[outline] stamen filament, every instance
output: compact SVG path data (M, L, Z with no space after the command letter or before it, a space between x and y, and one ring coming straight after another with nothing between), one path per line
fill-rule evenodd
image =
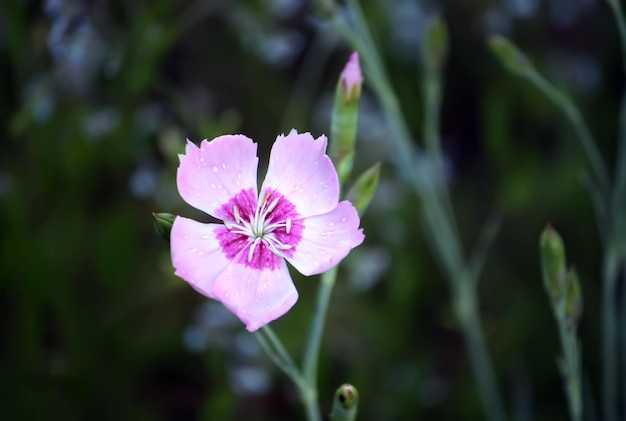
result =
M250 247L248 253L248 262L251 262L254 254L254 251L257 245L261 240L261 237L257 237L253 243Z

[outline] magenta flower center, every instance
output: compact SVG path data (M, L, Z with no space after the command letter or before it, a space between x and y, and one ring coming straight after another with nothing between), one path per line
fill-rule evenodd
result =
M252 190L246 190L239 193L225 205L221 208L225 229L217 235L223 250L227 257L234 258L244 250L239 259L240 263L259 269L275 269L278 265L279 259L291 257L297 245L301 239L302 223L299 219L294 205L278 192L273 190L267 191L260 200L256 201Z
M288 216L284 221L276 222L267 217L276 207L280 199L279 197L274 198L270 203L270 195L267 195L256 209L255 213L247 220L241 217L239 209L236 205L233 207L234 223L225 221L225 224L232 234L240 234L250 237L251 244L248 250L248 261L251 262L256 248L261 241L277 256L284 257L283 252L292 248L292 245L283 243L274 233L278 228L284 228L285 234L290 234L292 221Z

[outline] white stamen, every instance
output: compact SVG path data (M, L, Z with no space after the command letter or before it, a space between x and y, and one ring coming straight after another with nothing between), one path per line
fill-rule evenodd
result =
M248 262L251 262L253 257L254 251L257 245L261 240L261 237L257 237L253 243L250 247L248 253Z
M292 245L288 244L284 244L279 242L276 242L275 245L276 249L283 250L288 250L292 248Z
M238 225L240 222L240 214L237 206L234 206L233 214L234 214L235 221Z
M264 213L264 215L266 215L270 213L270 212L274 210L280 198L278 196L277 198L273 200L267 209ZM269 196L268 197L269 199Z
M291 218L286 218L285 225L285 229L287 234L289 234L291 230Z

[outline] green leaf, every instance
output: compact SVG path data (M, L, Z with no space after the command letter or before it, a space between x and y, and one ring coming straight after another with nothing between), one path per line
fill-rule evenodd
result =
M347 194L347 198L356 208L360 216L364 214L377 189L380 175L380 163L376 163L362 174L357 180Z

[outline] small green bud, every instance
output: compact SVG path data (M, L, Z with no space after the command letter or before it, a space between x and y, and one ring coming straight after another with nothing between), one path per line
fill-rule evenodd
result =
M583 304L582 295L579 278L576 269L572 267L567 274L567 282L565 300L565 316L570 325L576 325L583 313Z
M447 56L448 50L448 32L445 23L438 17L434 17L430 22L427 29L426 38L426 43L425 56L427 69L431 72L439 72Z
M331 128L329 150L329 154L337 169L340 181L344 182L349 176L352 170L355 147L359 107L363 78L359 62L358 55L355 51L351 56L340 76L336 89L334 106L331 118Z
M175 220L176 216L168 213L153 213L154 221L153 220L154 227L157 233L164 239L169 243L170 239L170 234L174 220Z
M354 421L356 418L359 400L358 390L352 385L348 384L344 384L338 388L335 393L332 410L330 416L331 421Z
M492 51L504 66L511 72L520 76L527 76L532 69L532 65L526 56L509 40L499 35L489 35L487 41Z
M548 224L542 233L540 239L540 252L544 284L554 304L564 297L566 284L566 263L565 250L562 238L552 226Z
M364 214L375 193L376 192L380 176L380 163L377 163L361 174L347 194L347 198L355 207L360 216Z

